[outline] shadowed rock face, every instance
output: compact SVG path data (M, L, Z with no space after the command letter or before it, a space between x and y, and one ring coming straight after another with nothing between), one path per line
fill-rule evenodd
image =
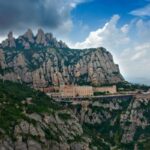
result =
M28 29L26 33L25 32L24 37L28 39L29 42L34 43L34 37L33 33L31 29Z
M32 32L29 28L28 31L23 35L16 39L14 39L12 33L9 33L8 39L2 42L0 46L0 79L11 80L16 81L23 82L32 86L37 87L45 87L50 85L71 84L79 84L81 85L86 84L93 85L98 85L110 83L116 83L124 81L123 77L120 73L118 65L115 64L112 56L106 49L102 48L78 50L70 49L66 44L61 41L56 40L50 32L45 34L43 30L39 29L35 37Z
M37 34L36 37L36 43L39 44L44 44L45 45L46 44L46 40L45 35L42 29L39 29Z
M6 47L15 48L16 47L15 38L14 39L13 34L14 33L10 32L8 34L8 39L6 39L6 40L2 42L2 47Z

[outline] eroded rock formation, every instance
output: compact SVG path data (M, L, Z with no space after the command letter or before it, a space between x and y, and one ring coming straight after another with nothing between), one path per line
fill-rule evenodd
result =
M29 28L28 31L23 35L16 39L14 39L12 33L9 33L8 39L5 40L0 46L0 79L11 80L22 82L29 84L34 87L45 87L50 85L71 84L92 84L99 85L109 83L115 83L122 82L124 79L120 73L118 65L114 63L112 55L104 48L89 49L79 50L75 50L68 48L66 44L61 41L57 41L52 34L48 33L45 34L43 30L39 29L35 37L32 32Z

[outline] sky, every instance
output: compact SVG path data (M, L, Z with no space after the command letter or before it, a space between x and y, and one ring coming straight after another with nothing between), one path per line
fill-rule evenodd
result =
M0 41L6 38L8 32L13 31L16 36L22 34L29 28L31 28L35 34L38 28L43 28L47 32L52 32L57 38L62 40L66 42L70 48L76 48L105 47L108 51L112 53L114 58L115 62L119 64L121 72L126 80L133 82L139 83L150 84L150 0L20 0L0 0Z

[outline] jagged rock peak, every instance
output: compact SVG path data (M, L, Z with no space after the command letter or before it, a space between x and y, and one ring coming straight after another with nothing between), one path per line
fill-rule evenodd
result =
M25 49L36 48L52 47L57 48L68 48L68 47L65 43L61 41L57 41L57 40L53 35L52 33L43 33L45 32L41 29L38 29L38 31L36 35L34 35L31 29L28 29L24 34L20 36L16 39L13 37L13 33L11 32L9 32L8 37L5 41L3 41L0 45L1 48L12 48L21 49L19 48Z
M63 48L67 48L68 47L65 42L64 42L60 40L59 43L60 47Z
M13 39L13 32L11 30L8 34L8 40L9 40Z
M30 41L28 42L34 43L34 37L33 33L31 29L28 29L26 33L25 32L24 37L25 37Z
M45 35L47 39L47 40L51 41L53 38L53 34L51 33L46 33Z
M16 47L15 38L13 36L13 32L11 30L8 34L8 46L11 47Z
M45 35L44 31L40 28L39 27L37 34L38 35Z
M14 47L15 48L16 47L15 38L13 36L13 32L11 30L8 34L8 38L2 42L2 47L6 47L13 48Z
M38 29L38 32L36 36L36 43L39 44L44 44L45 46L46 42L46 38L43 30L42 29Z

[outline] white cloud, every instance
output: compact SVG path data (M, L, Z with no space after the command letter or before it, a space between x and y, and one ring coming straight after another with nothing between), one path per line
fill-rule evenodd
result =
M135 25L136 31L137 29L137 35L138 33L137 37L140 39L139 42L144 41L148 41L149 43L150 39L150 20L144 21L141 19L137 21Z
M4 37L0 37L0 42L4 40L6 38Z
M143 8L141 8L131 11L130 14L137 16L150 16L150 4L149 4Z
M124 33L128 33L129 29L129 25L127 24L125 24L121 29L122 32Z
M120 15L114 15L109 22L107 22L104 26L104 27L97 29L99 30L93 31L92 31L86 39L85 41L76 43L74 46L76 48L85 48L96 47L103 46L109 49L110 47L111 49L113 44L114 48L117 48L120 42L122 45L122 46L128 43L130 40L126 35L128 31L128 25L123 26L121 29L118 29L116 25L120 17L118 16Z
M86 0L71 0L69 4L72 8L74 8L80 3L86 2Z
M70 45L75 48L81 48L100 47L100 46L104 47L110 51L115 57L121 68L121 71L128 81L129 80L135 78L146 78L150 80L150 37L149 39L150 31L150 22L149 20L145 21L141 19L135 21L131 21L131 23L118 27L118 22L120 18L120 16L118 15L114 15L104 26L100 28L95 31L90 32L87 38L82 42L78 42L73 45L74 44Z
M63 26L59 26L56 30L55 28L55 33L63 34L68 33L70 32L73 26L72 20L68 20L61 25Z

